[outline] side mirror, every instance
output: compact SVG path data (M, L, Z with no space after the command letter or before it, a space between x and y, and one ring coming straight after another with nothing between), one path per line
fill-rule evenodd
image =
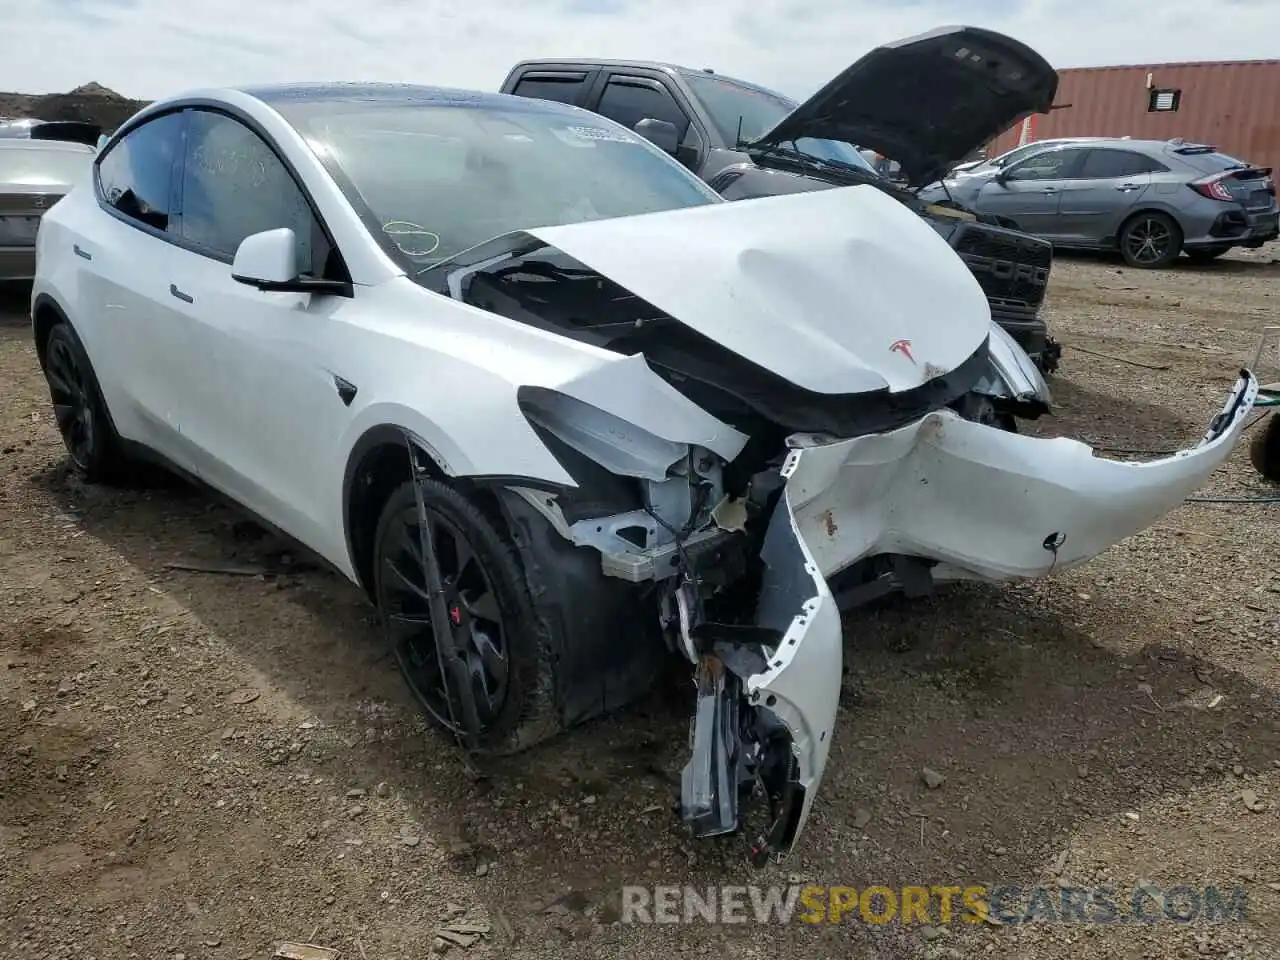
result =
M679 140L677 128L673 123L645 117L634 125L634 131L649 140L665 152L675 155L679 147Z
M295 232L289 228L276 228L245 237L238 246L231 269L232 279L265 292L301 292L330 293L350 295L350 286L342 281L318 279L299 276L297 266L297 246Z
M1002 186L1006 185L1010 178L1010 171L1004 168L1000 168L993 178L994 182Z

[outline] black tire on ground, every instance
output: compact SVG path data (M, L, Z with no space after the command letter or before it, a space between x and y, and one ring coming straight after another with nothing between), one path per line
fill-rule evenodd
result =
M67 322L58 322L50 330L44 351L44 371L57 424L72 465L88 482L109 483L122 481L130 475L132 464L123 452L121 442L113 427L92 365L78 336Z
M423 484L424 504L429 515L451 621L464 650L481 720L480 750L487 754L504 754L519 751L558 732L552 693L552 665L536 626L537 621L518 556L477 506L445 483L427 479ZM442 682L425 589L416 500L412 481L405 481L392 493L379 516L374 545L374 594L384 634L412 693L433 720L448 731L456 730ZM453 697L452 715L461 724L460 706Z
M1202 247L1198 248L1189 248L1184 251L1190 260L1194 262L1201 263L1209 262L1216 259L1229 251L1230 247Z
M1255 435L1250 444L1250 459L1256 471L1271 483L1280 483L1280 419L1273 415L1269 417L1261 430Z
M1175 262L1181 251L1183 235L1180 227L1172 217L1157 211L1143 211L1130 218L1121 228L1119 235L1120 252L1128 266L1144 269L1156 269L1166 267Z

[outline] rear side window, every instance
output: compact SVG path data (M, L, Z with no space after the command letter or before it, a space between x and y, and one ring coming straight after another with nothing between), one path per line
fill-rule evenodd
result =
M1151 159L1135 152L1109 149L1091 149L1085 158L1078 176L1082 179L1120 178L1148 173L1163 169L1162 165Z
M129 132L105 153L98 162L97 177L102 196L106 203L128 218L162 231L169 228L172 209L174 158L182 148L185 116L179 113L169 113L151 120Z
M632 130L641 119L652 119L672 123L676 128L678 138L683 141L691 122L671 94L657 82L638 78L613 78L606 86L597 109L599 113Z
M299 273L312 273L314 241L322 235L303 193L278 156L256 133L237 120L222 114L206 111L193 111L190 116L182 188L181 238L223 259L232 259L242 239L253 234L282 227L291 228L297 237ZM323 256L314 261L323 266Z
M524 75L518 82L512 91L515 95L570 104L578 104L586 82L587 74L582 72L532 72Z

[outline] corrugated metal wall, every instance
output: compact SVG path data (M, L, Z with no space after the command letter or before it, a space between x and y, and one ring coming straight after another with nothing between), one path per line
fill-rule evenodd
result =
M1181 138L1213 144L1247 162L1280 168L1280 60L1145 65L1061 70L1056 104L1071 105L1033 118L1031 139L1076 136L1127 136L1144 139ZM1155 88L1181 90L1177 111L1149 112L1148 73ZM1018 144L1020 127L1004 133L987 149L991 157Z

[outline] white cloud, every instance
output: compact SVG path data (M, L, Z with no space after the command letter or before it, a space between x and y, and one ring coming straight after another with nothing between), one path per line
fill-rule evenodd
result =
M1269 56L1280 28L1280 4L1270 0L1166 0L1157 6L1141 0L850 0L839 3L796 0L457 0L306 0L293 4L259 0L23 0L6 10L0 40L0 89L33 92L64 91L93 79L132 97L157 97L200 86L288 80L393 80L495 90L515 60L544 56L607 56L665 60L735 75L803 97L874 45L945 24L963 22L1001 30L1031 44L1057 66Z

